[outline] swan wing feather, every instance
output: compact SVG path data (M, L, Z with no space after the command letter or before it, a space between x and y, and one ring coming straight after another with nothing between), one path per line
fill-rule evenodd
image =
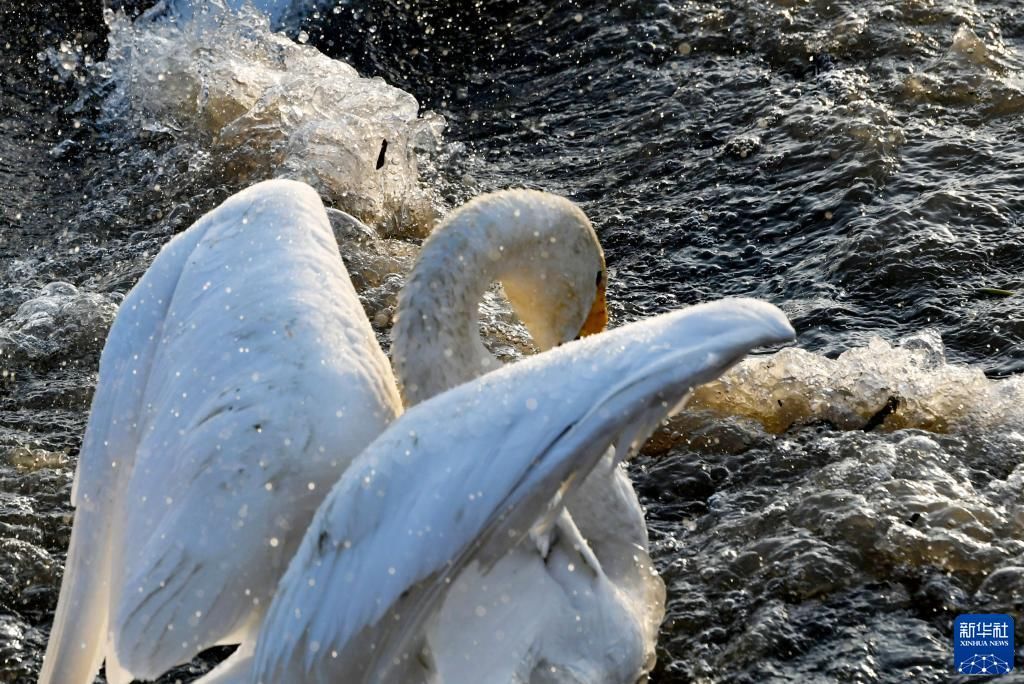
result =
M208 224L179 235L163 248L143 277L124 300L107 338L100 361L100 378L93 397L90 416L76 468L71 497L76 513L57 607L39 680L40 684L91 682L103 661L109 609L112 529L120 491L132 469L139 436L142 400L169 306L185 263L205 233Z
M103 357L134 360L136 338L150 342L142 379L125 402L109 406L99 397L90 422L100 427L131 417L134 431L116 481L103 472L107 453L80 469L79 499L100 491L112 499L117 523L108 523L110 595L108 664L112 654L133 677L154 678L211 645L240 639L265 607L281 573L323 495L356 454L401 410L393 378L343 266L320 199L309 185L275 179L234 195L166 247L177 256L167 276L170 292L126 345L115 339ZM127 300L148 288L149 271Z
M429 678L429 654L423 650L422 636L453 578L472 562L487 567L521 540L537 520L550 516L550 500L569 493L615 443L621 458L696 385L713 379L755 346L787 340L793 333L781 311L750 300L730 300L671 314L562 347L468 383L415 407L374 442L342 477L317 514L287 572L263 624L255 658L253 681L416 681Z

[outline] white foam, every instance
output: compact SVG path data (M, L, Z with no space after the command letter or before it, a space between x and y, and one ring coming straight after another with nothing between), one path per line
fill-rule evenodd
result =
M113 87L106 101L106 117L148 130L167 133L180 140L193 140L212 155L221 173L242 184L277 176L302 180L316 187L328 204L341 208L391 232L422 235L433 220L433 203L418 179L417 150L429 150L439 143L444 120L432 114L421 117L415 97L376 78L363 78L350 66L271 30L269 16L246 4L234 12L221 0L194 3L192 20L171 16L133 22L123 15L107 11L110 49L100 71ZM384 140L387 148L380 163Z
M6 372L8 365L26 361L34 363L57 359L74 359L86 354L97 353L102 347L108 330L114 318L120 300L119 296L80 292L75 286L62 282L54 282L43 287L36 296L22 303L13 316L0 323L0 364Z
M961 24L954 33L947 51L905 80L905 91L911 98L951 105L983 105L991 115L1017 115L1021 112L1024 86L1020 73L1024 60L1010 45L1005 44L996 36L979 37L967 24Z
M288 10L298 3L292 0L225 0L224 5L233 11L238 11L247 6L257 10L264 14L275 24L283 18ZM191 20L198 10L201 14L206 3L201 0L169 0L166 7L171 13L184 20Z
M853 348L833 360L798 348L785 349L775 355L750 357L719 380L698 389L690 405L692 410L704 410L722 416L740 416L756 420L771 432L782 432L794 424L826 420L841 429L860 429L894 397L898 404L879 429L919 428L935 432L952 432L972 429L1024 425L1024 376L1002 379L989 379L980 367L947 363L939 335L927 332L903 340L898 346L875 337L864 347Z

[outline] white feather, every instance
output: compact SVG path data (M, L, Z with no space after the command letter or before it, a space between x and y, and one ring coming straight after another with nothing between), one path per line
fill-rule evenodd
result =
M103 352L101 377L76 475L75 502L78 508L67 570L41 682L91 682L105 654L136 678L153 678L210 646L242 637L257 621L321 498L351 461L401 410L395 383L344 268L319 196L305 184L275 179L237 194L169 243L125 301Z
M607 447L624 437L630 442L640 438L696 385L713 379L755 346L791 339L793 330L777 308L750 300L726 300L663 316L574 343L484 376L414 407L364 451L326 498L280 585L262 628L254 661L252 682L428 681L436 676L434 655L437 618L460 576L478 587L487 581L516 592L514 576L488 577L498 560L510 552L524 554L521 568L543 560L535 546L519 544L560 491L568 495L601 460ZM562 664L566 676L589 681L625 681L629 674L617 671L615 640L603 641L611 646L606 663L589 658ZM544 664L547 648L573 648L587 640L570 635L559 644L519 645L516 665L522 682L522 668ZM509 632L529 623L532 609L544 614L546 589L512 594L523 621L509 624ZM615 603L597 598L591 623L604 635L612 635L623 622L616 619ZM593 595L606 595L613 590L597 575ZM470 622L461 631L472 634Z

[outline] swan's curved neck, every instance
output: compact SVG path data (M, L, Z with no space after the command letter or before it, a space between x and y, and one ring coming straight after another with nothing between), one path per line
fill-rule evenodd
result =
M538 214L546 208L506 199L499 201L471 203L455 214L425 242L417 263L399 297L399 315L393 330L392 361L406 405L410 406L498 367L501 363L484 347L479 330L479 304L492 282L521 277L531 271L530 258L547 257L546 247L558 225Z

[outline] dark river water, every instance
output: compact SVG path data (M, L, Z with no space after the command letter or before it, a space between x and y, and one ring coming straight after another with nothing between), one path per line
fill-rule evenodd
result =
M121 299L165 242L232 193L259 179L280 175L311 181L330 205L359 214L379 231L379 238L341 243L370 318L385 342L396 291L433 219L478 192L510 186L538 187L574 198L592 218L607 252L612 325L728 294L760 297L782 306L800 334L796 347L754 357L696 396L689 411L659 431L631 465L669 597L653 682L941 682L953 680L952 621L960 613L1024 611L1024 3L971 0L759 0L598 2L354 0L298 5L275 13L276 36L256 11L130 21L148 3L127 3L128 16L104 12L99 0L4 0L0 22L0 682L35 681L56 602L71 521L70 487L103 341ZM482 321L491 348L513 358L528 346L499 296L487 300ZM165 679L187 681L216 661L215 653ZM387 139L387 164L369 173L380 149Z

